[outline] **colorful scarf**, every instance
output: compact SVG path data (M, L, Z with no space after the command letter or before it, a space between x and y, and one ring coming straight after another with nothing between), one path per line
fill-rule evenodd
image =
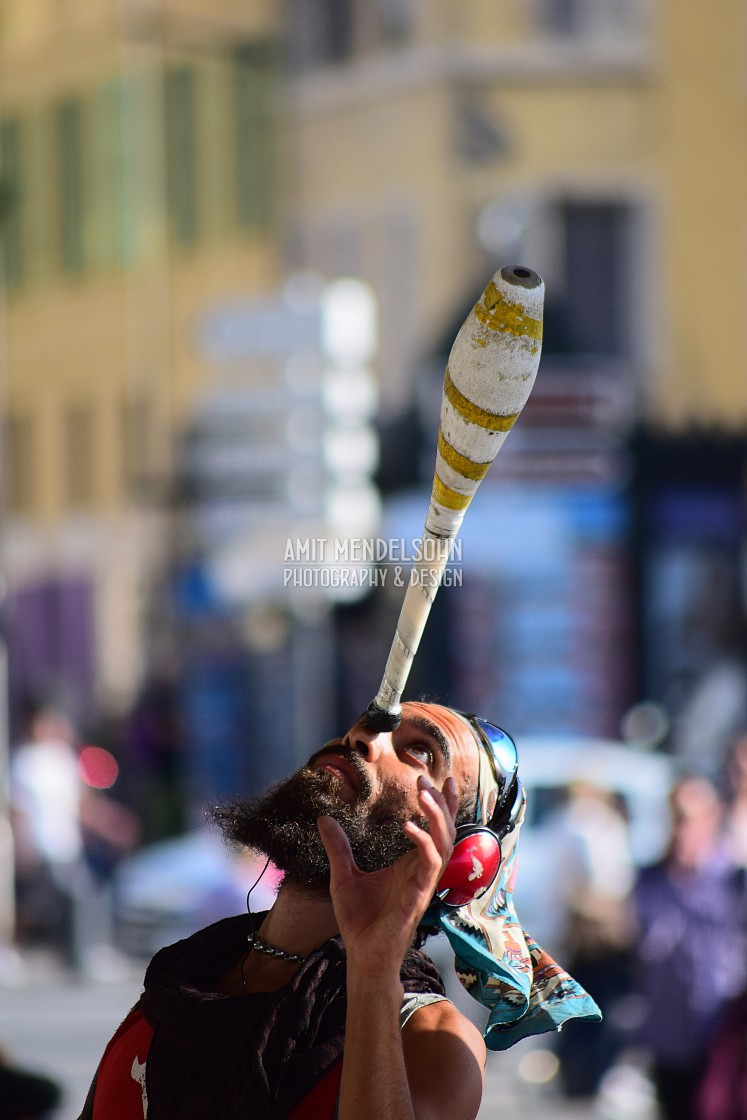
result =
M602 1015L594 1000L569 974L538 946L520 924L513 901L518 841L525 814L526 800L523 793L515 829L502 840L503 857L499 873L490 888L478 899L457 909L448 909L439 903L432 905L424 916L423 924L437 927L445 933L455 954L455 970L465 990L491 1012L483 1035L490 1050L505 1050L524 1037L559 1029L569 1018L600 1022ZM490 820L497 795L495 775L485 750L480 743L476 821L483 824Z

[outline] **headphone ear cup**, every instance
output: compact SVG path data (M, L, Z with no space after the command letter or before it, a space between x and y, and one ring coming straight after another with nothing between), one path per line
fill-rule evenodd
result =
M482 895L492 884L500 868L502 855L500 838L492 830L480 825L458 826L453 852L437 886L436 895L443 904L449 907L458 907L469 903Z

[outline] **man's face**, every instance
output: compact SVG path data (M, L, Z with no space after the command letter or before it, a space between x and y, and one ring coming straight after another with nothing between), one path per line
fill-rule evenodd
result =
M392 732L372 732L360 718L343 738L333 740L315 753L302 769L258 799L215 809L212 815L229 839L266 854L284 874L287 882L310 889L327 888L329 872L328 860L315 823L320 815L331 815L341 823L348 837L358 866L368 872L390 865L413 846L401 829L405 819L427 824L419 811L417 778L425 774L439 790L450 775L455 779L460 798L460 819L472 819L478 771L477 742L468 727L449 709L436 705L412 702L403 704L401 725Z

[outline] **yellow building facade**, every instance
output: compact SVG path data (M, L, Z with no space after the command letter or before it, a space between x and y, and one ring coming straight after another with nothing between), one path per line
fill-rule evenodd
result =
M565 352L602 355L623 363L637 409L653 424L675 429L696 423L739 431L747 420L746 271L747 189L745 11L742 0L725 0L716 22L703 10L665 0L538 0L530 5L513 0L465 5L436 0L426 4L350 5L346 37L326 49L310 33L298 52L307 67L296 83L294 107L299 130L297 206L307 233L308 256L323 267L362 267L382 295L384 406L399 408L409 392L405 367L454 315L494 262L518 255L545 274L549 300L561 304L571 337L564 341ZM600 284L617 308L600 306ZM584 317L598 320L598 331L583 328Z
M747 10L741 0L725 0L715 21L697 7L685 9L669 0L662 4L658 30L655 169L661 192L661 263L666 272L666 297L661 303L663 353L660 362L661 375L652 407L653 419L672 427L695 423L743 433L747 422Z
M23 593L34 588L44 592L43 629L65 628L67 590L90 597L81 625L93 634L89 655L98 698L118 705L130 697L142 668L142 613L153 573L163 566L169 548L167 507L179 442L195 393L210 377L198 340L200 316L215 303L275 286L280 273L277 250L277 33L273 4L229 2L143 6L108 2L28 0L0 4L0 154L3 189L3 311L0 329L0 357L4 428L3 572L9 588L10 628L30 612ZM27 686L55 691L65 651L48 651L49 672ZM44 663L48 643L39 636L30 658ZM73 645L87 641L69 620Z
M169 559L167 500L178 446L196 396L214 375L198 344L200 317L226 300L276 291L291 270L312 268L326 277L355 274L371 282L379 300L380 347L377 361L383 416L396 416L412 404L419 366L499 264L518 259L543 273L548 287L547 350L563 368L594 370L620 388L631 409L651 424L675 431L696 423L741 432L747 420L747 72L744 0L723 0L717 22L706 9L669 0L362 0L221 0L116 4L111 0L4 0L0 5L0 147L3 219L3 291L0 354L5 436L3 570L11 593L49 580L86 579L92 586L96 694L124 704L142 672L142 608L150 574Z

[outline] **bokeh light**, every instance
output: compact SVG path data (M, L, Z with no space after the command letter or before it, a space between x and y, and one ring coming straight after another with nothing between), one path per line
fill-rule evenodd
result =
M110 789L116 781L119 773L119 767L113 755L108 751L102 748L88 745L81 750L79 758L79 769L82 780L90 787L97 789Z
M559 1070L559 1061L555 1053L549 1050L541 1048L531 1050L523 1056L518 1065L518 1072L520 1077L524 1082L535 1085L544 1085L549 1083L557 1074Z

